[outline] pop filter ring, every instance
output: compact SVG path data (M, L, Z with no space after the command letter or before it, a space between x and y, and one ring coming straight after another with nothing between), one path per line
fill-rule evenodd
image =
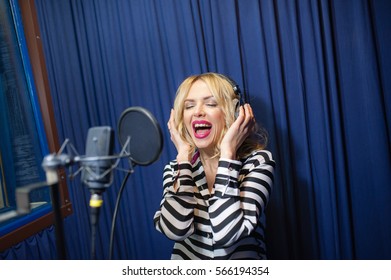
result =
M126 132L123 131L126 124L127 117L128 119L131 114L141 114L144 118L144 120L149 121L150 128L152 128L152 132L157 140L158 140L156 149L156 153L149 158L145 159L146 158L135 158L130 151L128 155L131 161L137 165L148 165L156 161L159 157L161 153L163 146L163 141L161 129L157 121L153 115L146 109L142 107L134 106L136 107L130 107L125 110L121 115L118 124L118 136L120 144L124 146L129 136L132 138L132 135L126 135ZM139 135L133 135L133 137L137 137ZM128 145L129 149L131 149L131 145ZM143 140L138 139L139 142Z

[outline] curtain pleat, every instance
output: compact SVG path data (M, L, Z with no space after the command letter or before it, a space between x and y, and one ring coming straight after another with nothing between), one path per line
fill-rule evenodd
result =
M238 82L248 97L258 120L269 132L269 147L277 162L274 188L267 211L267 234L268 254L270 259L391 259L391 218L391 146L390 142L391 66L391 21L391 1L258 1L154 0L116 1L58 1L36 0L36 4L60 139L69 138L80 153L84 154L87 131L92 126L109 125L116 129L118 119L123 110L131 106L143 106L153 113L163 130L164 148L158 161L147 167L136 166L123 194L115 232L114 259L169 259L172 243L153 228L152 218L159 205L162 192L162 171L166 163L177 155L166 129L166 125L178 85L187 75L209 71L216 71L230 76ZM67 250L70 259L90 259L89 192L78 177L68 183L75 214L65 220ZM96 246L98 259L108 258L109 239L113 210L124 173L115 170L114 184L103 193L104 203L100 216ZM28 251L28 246L45 247L45 239L36 236L33 246L27 239L19 248L13 248L2 254L3 258L35 258L50 259L53 255L45 249L38 255ZM121 148L116 142L115 152Z

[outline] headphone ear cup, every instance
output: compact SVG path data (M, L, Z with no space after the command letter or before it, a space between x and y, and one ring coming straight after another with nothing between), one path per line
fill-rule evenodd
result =
M235 108L234 115L234 116L236 120L239 115L240 103L238 99L234 99L233 102L233 107Z

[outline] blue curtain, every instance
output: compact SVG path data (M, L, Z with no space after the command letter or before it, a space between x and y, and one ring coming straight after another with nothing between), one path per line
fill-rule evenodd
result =
M177 86L187 75L209 71L217 71L233 77L248 94L258 121L269 131L270 147L277 161L275 185L267 213L268 256L272 259L391 259L391 121L391 20L391 1L371 1L249 0L245 1L165 0L106 1L102 0L65 1L35 0L38 13L60 139L69 138L80 153L84 152L86 135L89 127L101 125L116 127L121 112L129 106L142 106L151 111L159 122L164 132L164 150L158 161L148 167L137 167L127 184L121 203L116 229L114 255L115 259L169 259L172 242L154 230L152 220L161 198L161 178L164 165L177 154L165 129ZM90 259L89 194L78 178L68 181L75 214L65 220L67 253L70 259ZM123 173L116 172L113 186L105 192L96 245L98 259L107 258L111 218ZM3 256L11 258L27 257L14 248ZM50 254L41 258L52 258ZM40 246L46 246L43 239Z

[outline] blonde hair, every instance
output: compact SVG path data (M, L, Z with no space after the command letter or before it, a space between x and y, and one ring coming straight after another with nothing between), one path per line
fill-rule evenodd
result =
M228 77L217 73L208 72L202 74L190 76L184 80L178 88L174 104L176 127L182 138L188 142L192 147L193 154L197 150L190 134L187 130L183 121L184 105L186 99L191 88L196 81L201 80L206 84L222 111L225 118L225 125L218 138L215 154L215 156L220 156L220 144L224 136L229 128L235 120L235 101L239 102L240 96L234 91L232 83ZM254 131L250 134L244 142L239 148L236 155L240 158L244 157L250 154L255 150L264 149L267 143L267 136L266 131L262 129L256 124Z

